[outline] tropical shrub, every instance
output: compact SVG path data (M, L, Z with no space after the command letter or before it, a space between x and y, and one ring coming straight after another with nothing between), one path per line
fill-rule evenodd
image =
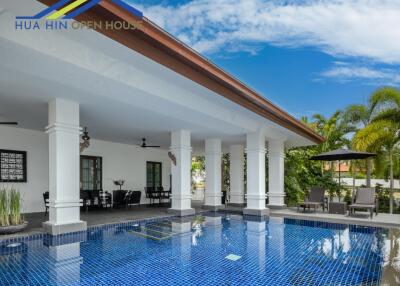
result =
M388 189L387 188L383 188L383 185L379 184L376 184L375 190L378 201L378 208L380 212L388 213L390 208L389 209L390 201L390 193Z
M323 172L322 167L322 163L318 161L313 161L309 159L320 151L315 147L307 147L305 148L297 148L286 151L285 162L285 183L286 203L289 207L295 205L299 202L304 200L304 197L308 195L308 190L314 186L323 187L328 191L331 198L340 190L338 183L332 179L332 172Z
M24 222L23 221L21 214L21 195L16 189L12 188L10 189L9 202L9 208L10 224L13 225L18 225Z
M9 221L9 212L8 195L6 189L2 188L1 190L0 188L0 227L3 226L9 226L10 222Z
M1 188L0 191L0 227L5 226L15 225L19 225L23 223L23 218L21 215L21 196L19 192L15 188L11 188L8 190L5 188Z
M344 201L345 203L346 201L347 205L353 204L352 203L352 197L351 190L349 189L347 189L345 194Z

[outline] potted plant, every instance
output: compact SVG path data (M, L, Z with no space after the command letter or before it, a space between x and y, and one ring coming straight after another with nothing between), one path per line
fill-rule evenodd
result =
M119 187L121 191L123 184L124 186L125 180L120 179L118 179L120 180L115 180L113 181L116 186L120 186Z
M18 232L23 230L27 227L28 223L23 218L21 214L21 196L19 192L15 188L11 188L8 190L5 188L1 188L0 191L0 235L5 234L10 234Z

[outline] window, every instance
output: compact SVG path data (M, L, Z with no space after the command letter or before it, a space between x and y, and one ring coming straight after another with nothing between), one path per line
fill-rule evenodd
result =
M162 185L162 163L158 162L147 162L146 165L147 183L147 187L154 187L152 188L161 187Z
M4 150L0 150L0 182L12 182L16 183L23 182L27 182L27 161L26 157L27 153L24 151Z
M80 156L80 184L81 190L87 190L91 191L96 190L102 190L102 157L86 156Z

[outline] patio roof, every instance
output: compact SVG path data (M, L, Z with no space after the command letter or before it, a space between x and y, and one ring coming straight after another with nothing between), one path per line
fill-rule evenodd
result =
M97 5L75 18L78 21L110 21L117 20L135 24L142 20L141 29L131 30L108 30L103 27L96 30L99 32L133 50L138 52L164 66L234 102L255 113L306 138L315 143L320 143L324 141L324 138L277 106L273 104L250 88L224 71L192 49L175 38L146 18L140 19L126 10L108 0L103 0ZM57 2L57 0L37 0L49 6Z

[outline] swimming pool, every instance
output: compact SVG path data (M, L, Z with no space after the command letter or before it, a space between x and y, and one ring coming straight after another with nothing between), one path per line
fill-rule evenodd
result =
M33 237L27 240L0 242L0 285L184 285L378 285L381 277L382 251L382 238L385 234L385 229L276 218L271 218L267 221L262 221L237 215L207 214L200 216L179 218L168 218L91 228L87 232L65 235L56 238L45 235Z

